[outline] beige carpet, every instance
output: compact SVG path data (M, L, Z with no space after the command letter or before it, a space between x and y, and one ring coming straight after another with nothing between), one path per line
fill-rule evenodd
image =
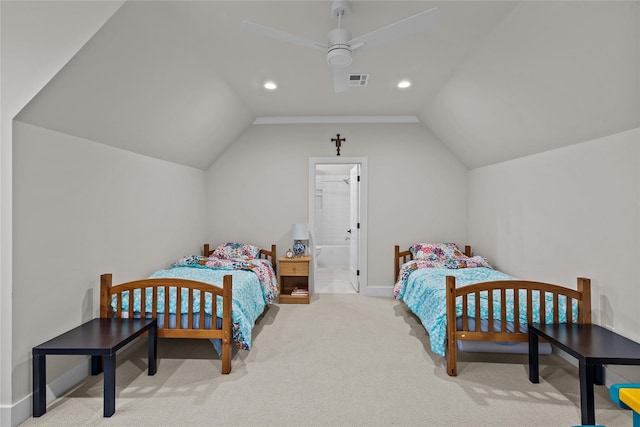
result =
M102 376L89 377L66 395L50 404L44 416L27 420L22 426L87 426L499 426L570 426L580 424L579 387L576 368L557 356L541 356L541 383L529 383L526 356L462 354L458 377L447 377L442 358L430 352L426 331L402 303L390 298L375 298L352 294L318 294L309 305L273 305L255 326L253 350L237 352L232 360L232 372L224 377L220 373L220 362L207 340L159 340L159 361L157 375L148 377L145 342L133 346L118 355L116 412L110 420L102 417ZM596 421L609 427L631 427L631 413L620 409L610 402L606 387L596 386Z

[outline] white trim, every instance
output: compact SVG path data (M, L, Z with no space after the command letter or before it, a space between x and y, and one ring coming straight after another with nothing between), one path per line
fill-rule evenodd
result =
M364 294L368 294L367 253L368 244L367 237L368 211L367 209L368 205L367 199L368 195L368 162L367 157L313 157L309 158L308 202L308 216L309 230L314 231L315 222L315 205L316 165L327 164L360 164L360 223L358 264L360 269L360 293ZM315 262L312 262L310 274L310 285L313 294L314 290ZM310 237L310 247L314 249L313 231Z
M385 286L370 286L372 287L367 287L364 293L365 295L375 297L393 297L393 287Z
M609 369L607 365L603 365L604 373L604 379L605 381L604 386L609 389L615 384L626 383L631 383L638 382L633 378L625 378L622 374L616 373L613 369ZM552 343L552 353L558 355L558 356L577 368L579 367L579 361L573 356L569 354ZM627 366L631 367L633 365L617 365L622 367Z
M48 405L58 398L64 395L76 385L90 375L90 365L89 360L88 356L84 361L76 365L58 377L46 384L46 405ZM0 425L15 427L22 423L32 416L32 393L12 405L0 408L1 414L0 421Z
M419 123L417 116L389 116L374 115L370 116L260 116L255 118L253 125L268 124L325 124L348 123Z
M11 422L12 410L12 406L5 405L1 405L0 408L0 425L3 426L11 426L13 427L15 425Z
M0 425L15 427L21 424L32 416L32 394L29 394L18 402L17 402L10 406L2 407L3 414Z

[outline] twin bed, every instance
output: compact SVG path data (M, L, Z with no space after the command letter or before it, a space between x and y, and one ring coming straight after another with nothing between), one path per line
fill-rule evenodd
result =
M457 351L527 352L527 323L591 323L590 280L578 277L576 289L540 282L518 280L492 268L485 259L471 254L471 248L467 246L464 253L453 243L414 244L406 251L395 245L394 264L396 281L394 293L421 321L429 334L432 351L446 358L448 375L457 376ZM276 247L267 250L248 245L227 243L212 250L205 244L202 256L188 256L177 261L170 269L157 271L150 278L114 285L111 274L101 275L100 317L154 317L158 319L158 336L170 338L203 338L211 340L222 361L222 374L228 374L231 369L231 345L247 350L251 349L251 332L256 320L279 293L275 266Z
M202 256L187 256L174 263L170 269L157 271L146 279L113 285L111 273L101 275L100 317L153 317L158 319L158 336L170 338L202 338L211 340L222 361L222 374L228 374L231 369L231 347L233 342L238 348L247 350L251 348L251 332L256 320L278 295L275 257L277 248L273 244L270 251L255 246L237 243L224 243L211 252L209 245L205 244Z
M408 250L400 250L399 246L395 246L394 263L396 282L393 293L397 299L402 300L419 319L428 332L432 351L446 358L447 372L450 376L457 376L457 351L486 351L510 353L527 353L527 323L576 323L580 324L591 323L590 279L578 278L576 289L540 282L518 280L492 268L484 258L472 255L470 246L465 246L465 254L453 243L425 243L412 245ZM476 320L480 326L476 329Z

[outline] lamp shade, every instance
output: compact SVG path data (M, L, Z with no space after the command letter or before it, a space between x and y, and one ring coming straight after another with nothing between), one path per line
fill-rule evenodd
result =
M292 239L297 240L305 240L309 239L308 226L308 224L292 224Z

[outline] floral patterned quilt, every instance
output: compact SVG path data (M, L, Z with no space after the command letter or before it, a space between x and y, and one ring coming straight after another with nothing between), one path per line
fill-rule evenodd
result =
M231 274L233 278L232 303L233 339L238 348L250 351L251 345L252 329L257 319L263 312L266 306L272 302L278 295L277 279L270 261L262 259L243 260L223 259L198 256L187 256L174 263L170 269L157 271L149 278L173 278L186 279L209 283L216 286L221 287L225 275ZM170 291L169 304L169 314L176 314L176 291L173 287ZM163 288L158 288L158 313L165 313ZM181 312L185 313L188 309L188 290L182 289ZM211 294L207 294L205 300L205 313L212 315ZM140 312L140 292L134 292L134 312ZM200 307L200 294L197 290L193 296L194 311L198 311ZM147 294L145 312L152 312L151 299L151 289L147 289ZM216 317L222 317L222 298L218 296ZM128 294L124 293L123 297L122 306L123 311L128 310Z

